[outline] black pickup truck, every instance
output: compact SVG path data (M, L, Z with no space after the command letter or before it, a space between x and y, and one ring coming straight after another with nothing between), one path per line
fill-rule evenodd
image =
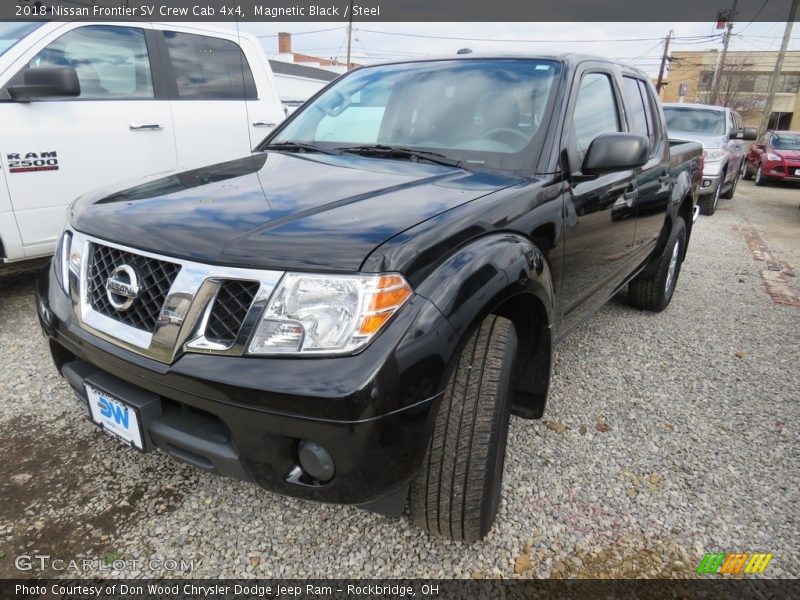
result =
M545 408L554 346L572 329L626 286L628 303L657 312L669 305L692 232L702 149L695 142L670 146L657 94L643 72L603 59L579 56L463 56L370 66L351 71L318 93L245 158L83 196L73 203L55 258L38 282L38 311L57 368L86 405L90 420L142 452L157 448L203 470L259 483L269 490L310 500L358 505L385 514L400 514L408 504L412 520L432 533L458 539L475 540L487 534L498 510L509 417L540 418Z

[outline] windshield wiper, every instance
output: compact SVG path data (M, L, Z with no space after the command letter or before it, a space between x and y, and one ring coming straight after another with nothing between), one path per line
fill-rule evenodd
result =
M462 167L461 161L449 158L443 154L437 152L394 146L377 144L373 145L367 145L343 147L336 149L343 153L350 153L368 156L371 155L375 156L404 157L417 160L424 160L438 164L455 167Z
M283 142L271 143L263 147L264 150L277 150L289 152L296 152L300 151L311 152L316 152L328 154L335 154L335 152L324 149L316 145L308 143L291 141L285 141Z

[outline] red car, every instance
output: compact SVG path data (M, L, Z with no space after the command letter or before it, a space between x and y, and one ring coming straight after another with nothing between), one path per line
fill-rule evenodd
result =
M770 180L791 181L800 182L800 132L792 131L775 131L769 130L754 143L746 156L743 177L748 180L755 178L755 185L764 185Z

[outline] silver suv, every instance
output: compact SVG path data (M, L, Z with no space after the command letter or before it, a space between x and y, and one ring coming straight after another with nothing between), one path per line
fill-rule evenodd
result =
M757 139L757 129L753 127L744 127L741 116L736 112L726 107L684 103L664 103L664 112L670 137L700 142L703 146L704 169L700 190L699 206L702 214L711 215L715 212L720 198L728 199L732 198L737 185L747 148L746 141Z

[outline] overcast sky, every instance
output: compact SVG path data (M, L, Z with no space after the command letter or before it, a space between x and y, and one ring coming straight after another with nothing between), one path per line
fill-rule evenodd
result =
M634 64L653 75L657 75L665 35L672 29L676 37L671 48L677 50L721 49L721 31L715 29L715 23L364 23L354 22L353 61L363 63L453 53L466 46L477 52L579 52L603 55ZM284 30L293 34L293 50L328 58L337 57L344 62L346 55L346 24L305 22L301 23L244 23L240 29L258 35L267 53L277 53L277 33ZM785 23L766 23L735 23L730 46L733 50L779 50ZM800 49L800 25L795 25L789 49ZM481 39L444 39L440 36ZM794 70L800 71L799 63Z

